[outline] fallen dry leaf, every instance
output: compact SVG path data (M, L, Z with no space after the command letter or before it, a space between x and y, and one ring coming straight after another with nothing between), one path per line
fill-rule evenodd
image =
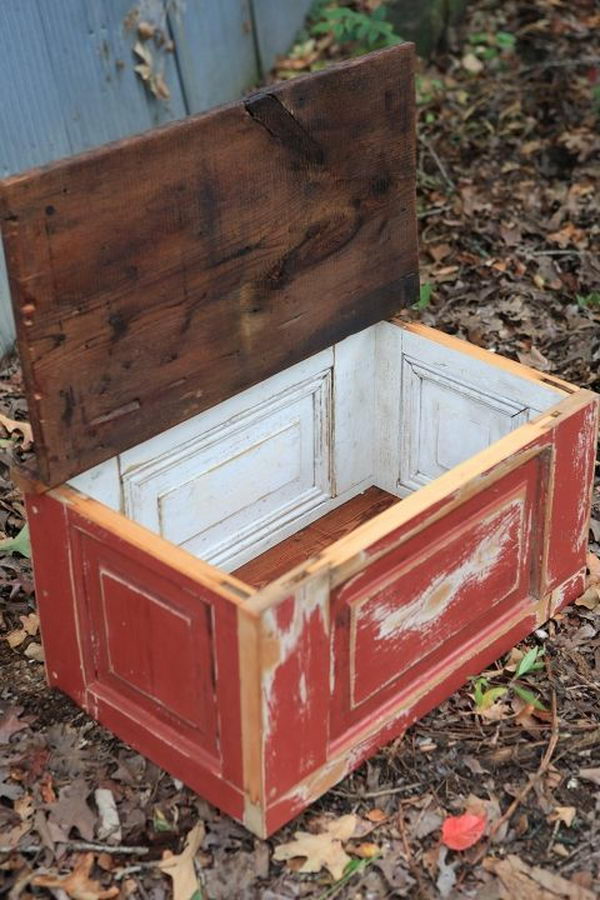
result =
M33 445L33 437L31 425L27 422L14 420L1 413L0 414L0 423L12 437L13 432L17 432L21 434L23 439L21 446L23 450L29 450Z
M203 841L205 833L204 825L200 822L188 833L183 851L177 856L165 850L162 859L156 865L173 880L173 900L192 900L195 894L201 895L201 891L194 865L194 858Z
M579 777L592 782L595 784L600 785L600 767L596 767L592 768L581 768L579 771Z
M30 883L36 886L51 888L58 888L65 892L74 900L108 900L119 895L119 890L116 886L105 890L98 881L90 879L90 873L94 860L94 854L90 853L81 854L72 872L68 875L64 876L48 874L34 876Z
M484 868L498 876L505 890L501 897L505 900L552 900L554 898L569 898L569 900L595 900L595 894L579 885L549 871L536 866L530 866L525 863L516 855L509 855L506 859L502 860L489 857L483 860Z
M91 790L83 778L76 778L70 783L61 788L59 792L59 798L57 802L49 806L49 819L53 824L58 825L67 835L72 828L76 828L83 839L87 841L93 840L96 817L87 803L87 797Z
M456 850L465 850L477 843L484 834L487 822L486 816L482 815L476 815L469 813L465 813L460 816L449 816L444 822L442 826L442 842L451 849Z
M341 817L329 823L326 831L316 834L301 831L295 832L295 840L278 846L273 855L273 859L277 861L284 861L300 857L305 858L305 862L296 870L302 872L315 873L326 867L336 882L343 876L345 868L351 859L345 851L342 845L342 841L348 840L354 832L358 821L357 816L349 814Z
M595 555L588 552L586 561L589 572L587 583L588 586L593 586L600 583L600 559Z
M473 74L478 74L482 72L484 68L484 65L480 59L472 53L467 53L462 60L462 65L465 70Z
M571 827L576 815L576 807L568 807L556 806L547 818L550 823L557 822L561 822L568 827Z
M588 587L584 594L574 602L576 606L584 607L591 611L595 610L600 604L600 588L595 585L594 586ZM8 641L10 636L6 636Z
M19 731L28 727L29 722L19 719L19 715L23 711L23 707L15 707L7 710L3 715L0 715L0 744L8 743L13 735Z

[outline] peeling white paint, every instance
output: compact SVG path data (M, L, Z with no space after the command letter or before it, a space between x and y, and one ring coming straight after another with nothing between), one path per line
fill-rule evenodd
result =
M286 628L282 628L277 619L277 606L264 611L262 621L262 644L273 656L266 665L263 656L262 685L263 747L268 739L273 718L271 714L275 700L273 693L275 678L280 667L295 653L300 642L311 619L316 616L324 633L328 633L330 625L329 606L329 577L327 572L312 579L299 588L293 599L293 613L291 621ZM298 683L298 696L304 706L307 702L310 695L304 671ZM311 689L319 689L323 686L313 685ZM294 691L291 685L288 690Z
M466 586L481 583L488 577L501 560L515 532L521 544L524 530L524 497L518 496L505 508L501 520L493 530L484 534L475 550L462 560L452 572L439 574L434 577L424 593L401 608L395 607L396 597L380 605L370 613L371 620L376 626L377 639L385 640L396 635L399 630L415 630L426 631L455 600L458 595ZM493 519L499 518L496 510Z

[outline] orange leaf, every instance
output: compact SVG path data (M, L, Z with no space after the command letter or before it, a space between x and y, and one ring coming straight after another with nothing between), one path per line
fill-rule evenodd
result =
M451 849L456 850L464 850L476 844L482 836L485 830L486 824L486 817L481 815L475 815L468 813L458 816L449 816L444 822L442 828L442 840L445 845Z

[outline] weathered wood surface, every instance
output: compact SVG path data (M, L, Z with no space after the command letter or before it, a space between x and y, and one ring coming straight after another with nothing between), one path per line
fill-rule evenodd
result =
M413 67L413 47L404 45L251 96L248 100L5 181L0 187L0 209L19 338L41 478L53 485L175 424L413 302L417 289Z

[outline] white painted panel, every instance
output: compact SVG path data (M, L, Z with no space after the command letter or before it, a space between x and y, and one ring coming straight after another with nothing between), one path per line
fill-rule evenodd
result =
M420 391L417 441L411 445L419 447L419 455L415 462L425 483L484 449L528 420L528 411L520 408L519 404L512 404L479 392L457 383L440 381L435 375L425 368L412 366L408 384L412 385L412 378L416 378L415 388Z
M367 487L374 484L376 433L375 328L369 328L342 341L334 346L334 410L335 438L333 448L336 493L343 493L358 486Z
M102 463L70 480L69 484L83 493L95 499L99 500L107 506L117 511L121 511L122 506L121 487L119 472L118 458L114 457Z
M375 483L378 487L391 493L398 493L398 481L401 463L400 458L402 446L401 436L402 352L403 329L389 323L379 323L375 328L375 393L376 401L375 406L376 418L374 434Z
M229 568L237 566L280 540L280 530L332 497L330 465L331 368L291 384L214 427L197 433L181 444L122 474L126 514L210 562Z
M198 436L240 414L288 387L333 366L333 349L329 348L285 370L172 428L120 454L121 471L125 473L191 440L196 440Z
M461 462L489 446L562 398L562 393L479 360L409 332L404 332L402 340L400 405L399 409L400 463L397 487L402 496L412 492Z

